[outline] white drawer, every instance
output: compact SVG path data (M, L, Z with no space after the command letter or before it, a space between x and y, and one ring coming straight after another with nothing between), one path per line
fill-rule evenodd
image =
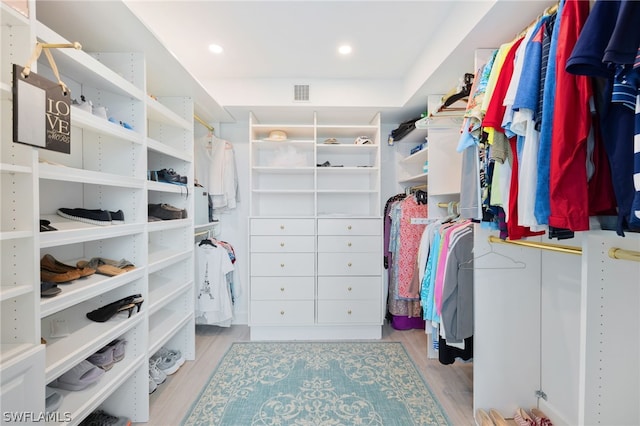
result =
M318 253L318 275L381 275L382 256L377 253Z
M251 318L250 321L252 325L293 325L314 324L314 301L252 301L250 309Z
M315 252L315 240L313 236L251 236L251 252Z
M340 219L329 218L325 219L318 219L318 235L382 235L381 223L381 219L368 219L356 218L350 219L342 218Z
M314 253L252 253L250 258L251 260L251 276L313 276L315 270Z
M381 301L381 294L382 278L379 276L362 276L354 277L336 276L328 277L318 277L318 300L351 300L356 299Z
M326 301L320 300L318 303L318 324L334 324L338 323L351 324L382 324L382 307L379 301L360 300L348 301Z
M318 236L318 252L372 252L381 253L382 240L380 236Z
M251 300L291 300L296 299L301 300L305 299L310 300L314 300L314 277L251 277Z
M258 218L250 220L250 235L315 235L315 226L314 219L297 219L293 218L279 219L256 219Z

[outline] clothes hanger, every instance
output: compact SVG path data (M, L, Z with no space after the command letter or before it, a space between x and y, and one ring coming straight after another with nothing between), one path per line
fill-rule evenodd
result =
M494 245L490 245L490 250L487 252L475 257L468 261L464 262L459 265L459 269L493 269L497 270L502 269L522 269L526 268L526 263L514 259L508 256L494 251L493 246ZM481 258L486 257L491 255L496 256L503 259L509 261L509 265L503 266L479 267L475 266L475 261ZM474 266L464 266L470 264L474 261Z

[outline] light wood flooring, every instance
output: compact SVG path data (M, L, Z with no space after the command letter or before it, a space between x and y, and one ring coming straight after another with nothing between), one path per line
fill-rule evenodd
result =
M178 425L197 397L216 366L233 342L249 341L249 327L244 325L235 325L228 328L209 326L196 326L196 359L185 363L178 372L168 378L150 397L150 419L148 423L138 423L154 426L173 426ZM436 359L427 359L427 337L423 330L396 330L386 324L383 328L382 340L402 342L413 361L425 378L453 425L475 425L472 409L473 399L473 364L457 361L451 365L443 365Z

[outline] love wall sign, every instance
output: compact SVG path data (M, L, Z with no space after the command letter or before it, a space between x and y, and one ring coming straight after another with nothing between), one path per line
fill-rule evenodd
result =
M70 93L57 83L31 72L27 76L23 76L23 67L13 64L13 141L50 150L69 154L71 137Z

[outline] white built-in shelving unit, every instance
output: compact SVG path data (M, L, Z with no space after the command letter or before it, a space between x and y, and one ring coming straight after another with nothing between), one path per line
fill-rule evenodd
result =
M251 338L255 340L287 339L380 338L383 315L381 268L377 267L382 251L382 229L380 199L380 124L378 115L361 121L324 117L311 112L303 120L262 123L252 114L250 118L250 175L251 189L249 226L250 231L250 316ZM283 141L269 141L268 136L274 130L284 131L288 138ZM355 145L357 136L365 136L371 139L371 144ZM336 144L323 143L333 137Z
M115 123L72 105L71 110L71 153L64 154L12 142L12 64L26 65L36 42L63 44L82 40L70 40L35 18L36 2L29 2L30 17L25 17L4 2L0 4L2 21L2 141L0 172L2 199L0 238L2 246L2 282L0 288L2 320L0 351L3 412L44 412L45 386L116 338L127 340L125 358L104 374L98 383L82 391L59 390L65 399L58 411L71 417L59 416L66 424L77 424L98 407L141 423L149 420L148 359L162 346L180 350L188 361L195 358L193 271L194 224L193 179L194 113L208 117L192 90L184 90L185 84L162 84L177 74L148 66L144 52L105 53L71 49L52 49L53 58L74 100L83 96L96 107L105 107ZM96 257L131 261L137 268L113 277L97 274L59 286L63 292L51 298L39 297L39 261L46 253L67 264ZM123 211L126 223L96 226L62 218L55 213L61 207ZM86 313L121 298L139 293L145 298L139 312L135 309L130 317L120 314L101 324L87 319ZM186 210L186 218L148 223L149 204L166 203ZM172 169L189 180L186 186L147 181L147 170ZM44 55L32 69L37 74L54 81L53 73ZM57 231L39 232L39 220L47 219ZM179 66L186 81L191 76ZM86 35L94 40L96 33Z

